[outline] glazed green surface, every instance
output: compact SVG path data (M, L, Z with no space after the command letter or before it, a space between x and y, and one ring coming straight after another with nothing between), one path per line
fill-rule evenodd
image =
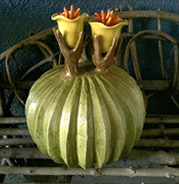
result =
M86 72L73 78L66 78L63 74L63 67L59 66L50 70L43 75L35 82L30 91L26 106L26 114L29 131L33 139L41 152L50 157L57 163L65 163L68 167L80 166L85 169L91 166L101 168L104 164L116 162L120 158L126 156L140 137L145 118L145 107L142 93L134 79L121 69L115 66L111 66L108 72L104 74L97 73L93 68L88 66L85 68Z

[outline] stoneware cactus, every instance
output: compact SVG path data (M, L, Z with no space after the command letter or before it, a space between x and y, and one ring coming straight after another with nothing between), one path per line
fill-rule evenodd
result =
M54 33L59 45L65 60L64 66L57 66L43 74L34 84L31 89L26 104L26 114L29 131L33 139L42 153L48 156L58 163L64 163L69 167L80 166L85 169L92 166L99 168L108 163L115 163L119 158L124 157L128 154L140 136L143 127L145 116L145 109L143 95L140 89L133 78L126 72L116 66L112 65L117 45L117 38L114 37L105 57L100 45L99 37L95 35L94 40L95 48L90 49L94 63L86 61L80 65L78 63L82 50L84 41L84 32L77 35L78 40L73 49L69 49L64 41L64 37L59 30L54 29Z

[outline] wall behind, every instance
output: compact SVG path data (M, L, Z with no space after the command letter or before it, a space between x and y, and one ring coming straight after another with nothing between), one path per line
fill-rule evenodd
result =
M150 0L77 0L79 1L73 0L0 0L0 41L1 39L0 48L0 53L6 50L9 46L14 44L26 38L29 32L36 33L44 29L52 26L56 24L56 23L52 21L50 17L54 13L63 11L63 7L65 6L70 9L70 5L73 4L77 7L81 7L82 12L87 12L92 15L95 11L99 11L102 9L107 10L107 8L113 8L121 6L126 9L131 6L135 6L136 9L145 10L147 9L152 10L156 10L160 7L163 11L167 11L175 13L179 12L179 0L156 0L158 1Z
M106 10L109 8L123 7L125 11L128 10L130 6L134 6L138 10L156 10L159 8L164 11L174 13L179 13L179 1L177 0L117 0L52 0L0 0L0 53L6 50L11 46L27 38L29 32L35 34L40 31L53 26L57 23L51 20L51 15L57 12L62 12L65 5L69 9L71 4L75 4L75 8L81 7L82 13L86 12L91 15L96 11L98 12L102 9ZM22 71L26 71L29 67L39 61L41 56L37 53L34 57L30 56L24 59L22 54L19 54L20 60L18 59ZM155 64L158 59L154 56L154 60L149 62L142 63L145 70L144 77L149 78L155 74L158 75L158 69ZM179 29L173 24L167 24L164 21L163 26L163 31L168 33L175 38L179 39ZM172 50L171 47L171 52L166 53L169 59L167 61L166 66L167 70L172 70L173 65L170 64L173 59ZM142 51L142 56L143 54L146 58L150 58L154 55L153 53L154 46L152 45L150 50L146 50ZM144 19L143 23L139 27L144 25L149 27L154 24L156 30L156 23L152 23L150 26L150 20L146 23ZM18 113L19 112L19 102L15 102L15 106L11 108ZM176 112L176 110L171 110L171 112ZM38 51L34 50L34 54ZM4 65L0 65L4 69ZM54 43L56 44L56 40ZM151 44L150 42L147 44ZM138 26L137 24L134 25Z

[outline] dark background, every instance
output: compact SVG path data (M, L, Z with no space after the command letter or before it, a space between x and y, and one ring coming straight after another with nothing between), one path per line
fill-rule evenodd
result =
M51 15L57 12L62 12L65 5L69 9L71 4L74 4L76 9L80 7L82 13L86 12L91 15L96 11L99 12L103 8L106 12L108 8L123 7L124 10L128 10L130 6L134 6L136 10L156 10L159 8L163 11L174 13L179 13L179 0L100 0L101 1L93 0L77 0L41 0L0 0L0 54L11 46L27 38L29 33L33 33L35 34L45 29L56 25L56 22L51 20ZM145 79L161 79L161 75L159 61L157 41L139 41L137 45L139 62L142 73L142 77ZM19 71L16 71L12 63L11 62L11 67L14 72L15 79L19 79L22 74L39 61L44 58L36 47L32 47L30 51L26 49L22 52L21 51L16 54L19 67ZM170 99L170 93L164 92L154 96L150 101L148 111L150 113L168 113L166 114L178 113L178 110ZM169 43L164 43L163 46L164 62L167 78L172 80L173 72L173 46ZM135 33L143 29L152 29L157 30L157 20L153 19L142 19L134 21L135 29ZM162 31L169 34L176 39L179 39L179 26L168 21L162 21ZM24 113L23 106L19 103L17 99L14 99L11 109L12 115L23 115ZM36 79L45 71L51 67L47 65L34 73L27 79ZM55 39L52 38L47 41L50 47L56 50L59 50ZM4 64L0 64L4 79L7 79ZM9 99L10 92L6 90L6 99ZM85 30L89 33L89 27L87 24ZM131 64L130 62L131 74L134 76ZM122 32L127 31L125 27ZM123 45L127 44L127 40Z
M46 28L56 25L56 23L51 20L51 15L56 12L62 12L65 5L69 9L71 4L74 4L76 8L80 7L82 12L86 12L90 14L90 15L97 11L99 12L102 9L106 10L109 8L113 8L121 6L125 9L127 9L131 6L135 6L136 9L141 10L156 10L159 8L165 11L175 13L179 13L179 0L77 0L79 1L73 0L14 0L1 0L0 3L0 39L1 37L0 53L8 49L9 45L13 45L22 40L26 38L29 32L36 33ZM173 32L172 27L168 27L168 31Z

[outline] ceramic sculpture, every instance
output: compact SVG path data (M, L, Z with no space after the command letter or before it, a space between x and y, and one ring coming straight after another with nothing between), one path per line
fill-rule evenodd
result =
M80 30L69 33L65 31L65 26L70 26L70 21L77 24L80 16L71 20L61 15L57 15L51 18L58 21L59 29L54 29L54 33L59 45L65 60L64 66L57 66L43 74L34 84L30 90L26 105L26 114L29 131L33 139L42 153L48 156L58 163L64 163L69 167L80 166L85 169L93 166L97 168L101 168L107 163L115 163L119 158L124 157L128 154L141 134L145 117L145 109L143 95L135 80L126 72L112 63L115 56L115 51L119 44L119 38L121 27L111 38L107 47L103 46L106 42L102 40L100 35L95 34L95 30L92 34L94 48L92 47L91 52L94 63L86 61L80 64L78 62L80 58L83 47L84 37L84 17L80 25ZM90 22L92 29L101 29L99 25L95 27L95 23ZM74 40L69 38L68 34L73 34ZM119 27L128 24L125 20ZM113 32L113 26L109 26L111 27Z

